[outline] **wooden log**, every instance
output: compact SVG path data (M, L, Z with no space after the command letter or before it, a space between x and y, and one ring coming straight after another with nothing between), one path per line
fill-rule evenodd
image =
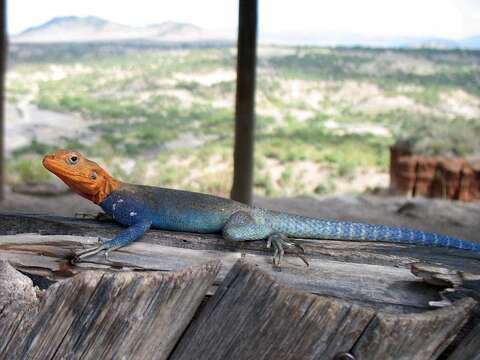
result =
M85 272L78 276L57 283L48 288L38 306L36 316L22 319L27 325L20 331L10 325L10 330L13 334L8 338L0 338L1 359L97 359L101 358L110 359L130 358L145 359L166 359L190 321L219 270L220 264L216 262L174 273L150 272L128 272L116 273L96 271Z
M397 181L396 179L397 189L398 193L409 197L413 196L415 187L416 179L417 157L408 155L403 155L398 157L397 162L398 169L396 173Z
M461 174L461 178L460 182L459 189L458 199L462 201L474 201L477 197L477 193L478 185L476 181L475 173L473 167L469 163L465 161L462 166Z
M29 319L36 315L39 299L35 290L31 279L17 271L6 261L0 258L0 354L4 353L7 346L12 340L13 335L17 332L24 333Z
M432 188L432 183L435 176L438 160L434 157L423 156L417 155L416 157L417 161L415 182L413 196L421 196L426 197L431 196Z
M55 281L87 270L106 269L117 271L133 269L175 271L211 260L221 260L224 266L219 273L215 283L219 284L236 261L243 257L284 284L300 290L322 295L345 299L357 303L394 312L418 312L428 308L431 301L440 300L437 287L429 285L418 279L410 271L410 264L419 262L428 263L434 262L445 266L480 274L479 255L468 251L418 247L408 245L317 240L305 240L299 241L306 249L310 263L309 269L296 257L287 255L281 269L273 267L271 261L271 252L265 248L264 242L251 242L236 244L226 242L218 236L180 233L151 230L141 240L111 253L110 258L114 263L110 263L100 254L74 266L68 264L68 259L72 254L85 246L91 246L97 242L96 236L113 237L121 228L115 224L59 217L24 215L0 215L0 234L16 232L38 232L57 235L24 234L10 235L0 235L0 252L18 269L26 273L43 276Z
M441 197L449 199L458 199L458 196L460 187L461 173L464 160L459 158L453 159L443 159L439 161L439 165L437 173L432 185L432 193L434 197Z
M448 358L448 360L466 360L464 359L472 360L480 360L480 323L479 321L471 332L457 345L456 349L452 352Z
M474 174L473 188L473 198L477 200L480 199L480 156L476 155L469 158L468 160Z
M298 292L278 284L269 275L257 270L251 265L239 262L233 268L214 296L191 324L172 355L171 360L181 360L192 359L191 354L196 354L196 359L317 359L321 358L330 359L339 353L349 351L374 315L374 311L345 302Z
M412 154L409 150L402 147L402 144L398 144L390 148L390 188L391 192L401 194L407 196L414 196L435 197L467 201L473 201L480 198L480 161L478 156L471 156L464 158L454 158L438 156L429 156L417 154Z
M393 315L379 312L366 329L356 344L352 352L357 360L368 359L393 359L417 360L436 359L452 341L458 332L468 320L471 311L476 303L473 299L467 298L459 301L453 305L445 308L421 314L409 315Z
M466 321L475 303L472 299L464 299L450 307L421 314L399 315L388 314L338 300L306 294L280 285L271 277L251 265L239 262L233 268L214 296L190 325L171 356L173 360L191 359L193 353L197 359L331 359L342 353L352 353L358 359L435 359L451 341Z

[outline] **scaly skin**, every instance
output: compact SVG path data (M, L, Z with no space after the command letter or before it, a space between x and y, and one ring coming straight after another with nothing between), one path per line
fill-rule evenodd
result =
M303 255L303 249L288 237L348 240L394 242L430 246L447 247L480 251L480 244L475 243L439 234L406 228L328 220L307 217L252 207L224 198L198 193L156 187L127 184L115 179L97 164L87 159L79 152L68 150L58 150L52 154L46 155L43 161L44 166L59 177L76 192L97 204L117 222L128 227L112 239L98 246L77 254L77 261L104 250L107 257L108 252L123 246L139 238L151 227L168 230L204 233L221 233L225 239L237 241L258 240L267 240L267 246L273 245L274 257L274 264L279 264L284 254L283 246L298 248L297 255L308 265Z

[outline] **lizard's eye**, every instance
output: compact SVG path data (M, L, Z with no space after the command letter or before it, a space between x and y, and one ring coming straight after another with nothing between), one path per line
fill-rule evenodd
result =
M97 178L97 173L94 171L92 171L91 175L91 179L96 180Z
M76 155L71 155L68 159L69 163L73 165L77 164L79 161L79 157Z

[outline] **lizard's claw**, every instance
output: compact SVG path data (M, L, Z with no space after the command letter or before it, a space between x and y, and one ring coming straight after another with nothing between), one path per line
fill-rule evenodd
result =
M81 260L94 255L98 253L103 250L105 250L108 248L104 245L109 239L98 237L98 241L99 245L91 247L86 248L83 250L75 253L75 254L71 260L72 263L76 263L81 261Z
M295 254L309 267L309 264L304 255L305 251L303 247L283 234L276 233L270 235L267 239L267 245L266 243L267 248L273 247L273 265L279 266L283 258L284 254L284 247L292 248L296 248Z
M74 258L73 256L72 262L75 263L79 262L84 259L92 256L96 254L105 249L105 247L101 244L96 246L88 248L82 251L75 253Z

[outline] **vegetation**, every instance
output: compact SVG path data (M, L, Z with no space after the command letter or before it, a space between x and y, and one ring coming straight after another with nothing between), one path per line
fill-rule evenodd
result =
M397 140L408 141L413 150L428 153L470 154L479 151L480 121L480 51L391 50L352 48L261 47L260 51L257 88L256 192L268 196L359 191L384 183L375 181L375 175L387 174L389 146ZM63 146L82 150L108 166L114 174L126 180L227 195L231 184L233 128L233 105L235 86L235 52L233 48L183 49L168 49L142 45L133 52L129 46L75 44L51 49L36 45L13 45L7 79L7 96L10 106L19 108L26 102L47 110L74 114L84 120L87 131L80 136L74 131L59 132L53 139L31 137L29 145L14 148L9 159L13 173L10 182L43 177L45 173L36 171L40 156L53 147ZM27 162L35 162L31 172L25 170Z

